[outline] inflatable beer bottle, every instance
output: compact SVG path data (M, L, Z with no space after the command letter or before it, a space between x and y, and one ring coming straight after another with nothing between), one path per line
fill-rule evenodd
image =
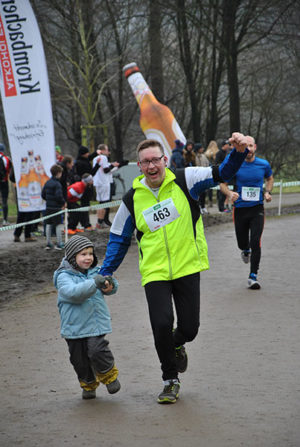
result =
M139 105L140 111L140 127L148 139L154 139L159 141L162 145L166 155L170 158L172 150L175 146L175 140L177 139L184 143L187 141L181 130L172 112L167 106L160 103L155 97L141 73L137 65L133 62L123 67L123 71L127 79Z

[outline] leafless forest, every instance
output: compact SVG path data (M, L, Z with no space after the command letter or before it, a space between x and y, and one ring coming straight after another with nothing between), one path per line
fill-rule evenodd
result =
M83 132L87 132L87 140L90 148L103 141L109 141L114 159L134 158L135 145L143 136L139 126L139 112L137 104L122 71L123 65L135 61L158 99L171 108L186 137L205 146L213 139L219 143L233 131L241 131L254 136L258 142L260 153L270 161L275 175L280 171L284 176L295 177L298 168L300 131L299 120L299 50L300 0L148 0L143 2L135 0L31 0L39 25L44 44L49 74L56 139L64 153L76 154Z

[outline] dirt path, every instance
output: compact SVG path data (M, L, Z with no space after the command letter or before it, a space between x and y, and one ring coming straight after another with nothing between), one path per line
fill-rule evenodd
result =
M198 338L187 346L190 362L188 371L182 377L182 386L179 401L173 406L159 406L155 400L161 386L159 366L154 349L143 290L140 286L135 243L131 248L116 276L120 282L119 294L108 299L112 315L114 332L109 338L120 370L121 392L111 397L105 390L99 388L97 400L82 401L76 378L68 359L66 343L60 338L55 291L49 283L38 283L34 295L24 296L2 303L0 331L1 338L0 371L2 382L0 421L0 446L45 447L77 446L102 447L183 447L298 447L300 443L300 398L299 375L300 366L299 345L300 339L299 322L300 316L298 275L299 263L299 235L300 215L267 219L263 239L263 254L260 277L262 284L261 291L250 291L245 287L249 267L241 263L231 223L206 229L212 270L201 275L201 328Z

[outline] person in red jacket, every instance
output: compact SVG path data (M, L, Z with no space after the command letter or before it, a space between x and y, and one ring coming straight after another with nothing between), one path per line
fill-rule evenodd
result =
M2 199L3 221L3 225L8 225L8 202L7 204L8 199L9 189L8 180L12 165L10 158L4 154L5 148L4 144L0 143L0 164L1 162L0 169L0 192Z
M67 187L67 199L68 209L74 210L80 207L80 203L79 202L86 189L88 184L93 184L93 176L87 173L82 175L82 180L74 183ZM81 219L81 213L79 212L73 211L69 213L68 222L68 234L73 235L84 230L77 229L77 225Z

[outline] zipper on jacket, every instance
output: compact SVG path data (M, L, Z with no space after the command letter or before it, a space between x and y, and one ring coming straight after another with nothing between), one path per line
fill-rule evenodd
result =
M162 228L163 231L165 242L166 249L168 261L169 266L169 270L170 280L172 279L172 269L170 253L168 245L168 242L167 235L165 227Z
M162 227L162 228L164 236L166 250L167 258L168 258L169 272L170 280L172 280L172 267L170 254L170 250L169 250L167 234L165 226ZM158 204L160 201L158 197L155 197L155 198Z
M172 278L172 268L171 261L170 252L168 244L168 240L166 231L165 227L162 227L163 232L164 236L166 251L167 257L168 259L169 271L170 281ZM159 201L161 200L157 197L155 195L151 190L144 185L143 186L149 190L154 197L157 203L161 202Z

